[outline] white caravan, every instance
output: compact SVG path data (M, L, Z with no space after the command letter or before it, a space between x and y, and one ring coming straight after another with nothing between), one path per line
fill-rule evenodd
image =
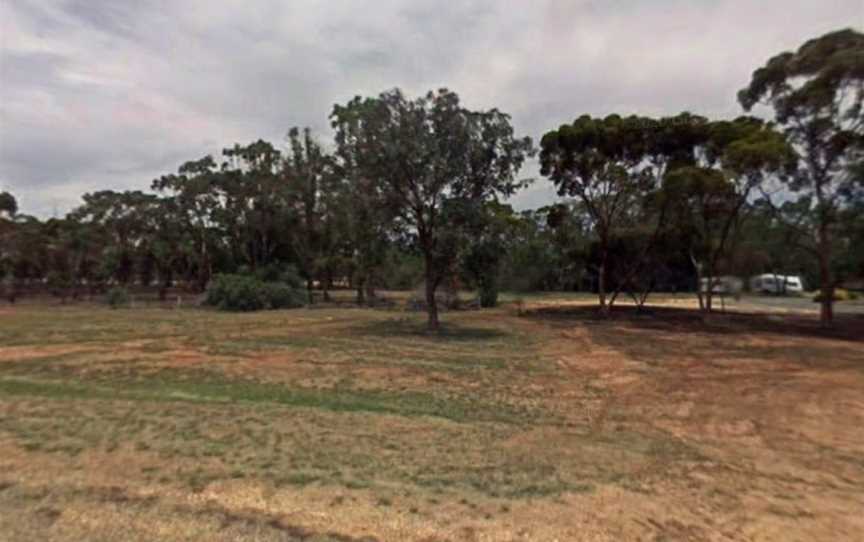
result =
M711 280L712 288L711 287L712 294L729 295L739 295L743 288L743 283L741 279L733 276L719 276ZM708 290L709 278L701 278L700 285L700 293L707 293Z
M766 294L800 294L804 291L802 278L798 276L784 275L779 275L767 273L752 277L750 281L750 288L752 292Z

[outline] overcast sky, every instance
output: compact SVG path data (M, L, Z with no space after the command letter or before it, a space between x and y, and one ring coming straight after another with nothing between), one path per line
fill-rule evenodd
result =
M399 86L412 96L442 86L454 89L471 108L497 107L511 114L518 133L538 139L544 131L583 114L672 114L687 110L717 118L741 113L734 96L755 68L771 56L833 29L864 26L864 0L597 0L543 1L253 0L0 0L0 189L15 193L22 212L46 216L63 213L78 204L81 193L101 189L147 188L154 177L174 171L182 162L260 137L281 144L290 125L310 126L325 140L330 138L327 118L333 104ZM519 209L549 203L555 194L548 182L540 179L512 201ZM522 175L537 177L533 163Z

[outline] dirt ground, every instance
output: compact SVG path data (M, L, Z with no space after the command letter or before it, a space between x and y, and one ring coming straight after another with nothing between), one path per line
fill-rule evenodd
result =
M671 302L641 313L625 308L602 320L585 304L545 297L486 311L446 312L444 334L430 337L422 332L422 315L391 310L325 308L245 314L147 308L112 311L98 306L27 306L0 310L0 540L332 540L336 541L683 540L860 540L864 525L864 316L842 315L835 330L821 331L809 313L717 314L706 319Z

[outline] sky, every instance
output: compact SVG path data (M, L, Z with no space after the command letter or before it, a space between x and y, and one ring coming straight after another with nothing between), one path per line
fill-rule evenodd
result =
M511 115L517 134L539 139L543 133L583 114L672 115L686 110L718 119L742 114L734 95L749 82L750 74L770 57L834 29L864 26L864 0L451 0L443 1L353 0L0 0L0 188L16 195L21 212L44 217L62 214L79 204L82 193L104 189L147 189L154 178L175 171L183 162L262 138L281 145L290 126L310 126L325 144L331 137L328 118L334 104L400 86L411 97L442 86L457 92L470 109L498 108ZM519 210L547 204L555 199L554 187L540 176L534 161L520 173L537 181L510 201Z

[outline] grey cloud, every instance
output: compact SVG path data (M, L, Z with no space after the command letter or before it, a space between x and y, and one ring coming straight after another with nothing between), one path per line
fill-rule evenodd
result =
M444 85L457 91L471 108L497 107L511 114L519 132L535 137L583 113L673 114L685 109L715 117L739 114L734 93L765 58L830 29L864 23L860 0L835 0L806 2L730 0L618 0L543 0L531 3L472 0L420 3L408 0L265 0L249 2L206 0L119 2L112 0L5 0L0 7L0 187L20 195L23 211L44 214L74 206L83 190L146 188L154 176L174 170L182 161L260 137L280 143L290 125L311 125L324 140L330 135L327 117L334 103L398 86L413 94ZM540 178L511 202L522 209L554 201L554 188ZM535 161L525 168L524 176L538 178Z

